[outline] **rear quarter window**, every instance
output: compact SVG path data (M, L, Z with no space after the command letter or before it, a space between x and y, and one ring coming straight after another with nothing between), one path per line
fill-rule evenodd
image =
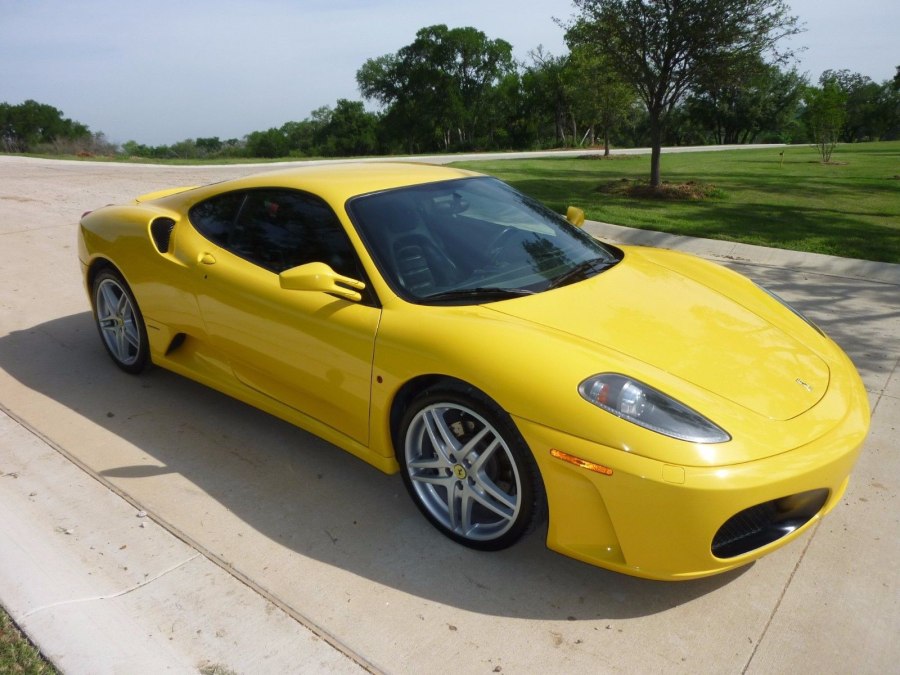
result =
M227 249L227 243L230 231L245 197L245 193L230 193L214 197L194 206L189 213L189 218L194 227L206 238Z

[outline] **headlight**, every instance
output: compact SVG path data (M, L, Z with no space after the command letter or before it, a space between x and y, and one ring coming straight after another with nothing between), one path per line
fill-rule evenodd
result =
M590 377L579 385L579 394L589 402L615 415L652 431L677 439L699 443L721 443L732 439L728 433L700 414L668 396L645 384L619 374L605 373Z
M783 306L805 322L825 338L825 333L812 321L774 292L764 287L757 284L758 287L771 297L777 301Z

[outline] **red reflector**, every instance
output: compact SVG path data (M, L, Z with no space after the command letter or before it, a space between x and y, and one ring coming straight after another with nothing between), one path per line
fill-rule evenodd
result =
M550 454L556 458L582 468L604 475L609 476L613 475L613 469L569 454L554 448L550 450Z

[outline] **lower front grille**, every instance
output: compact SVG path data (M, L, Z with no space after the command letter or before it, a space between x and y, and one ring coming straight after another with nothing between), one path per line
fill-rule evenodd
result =
M713 554L719 558L731 558L751 551L771 543L789 534L805 524L818 513L827 501L829 493L828 489L818 489L785 497L755 505L736 514L723 524L714 537L711 549Z

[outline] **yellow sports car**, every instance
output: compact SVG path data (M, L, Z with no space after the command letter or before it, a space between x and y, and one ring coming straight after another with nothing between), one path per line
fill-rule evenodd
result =
M494 178L450 168L408 164L345 164L271 172L207 186L166 190L85 214L79 229L79 256L101 341L117 366L136 374L151 362L219 390L313 432L387 473L400 472L413 501L435 528L464 545L485 550L505 548L546 521L549 548L602 567L649 578L678 579L708 575L743 565L795 538L839 502L869 426L868 403L858 373L840 348L800 314L738 273L687 255L656 249L606 246L580 229L585 214L572 207L566 219Z

